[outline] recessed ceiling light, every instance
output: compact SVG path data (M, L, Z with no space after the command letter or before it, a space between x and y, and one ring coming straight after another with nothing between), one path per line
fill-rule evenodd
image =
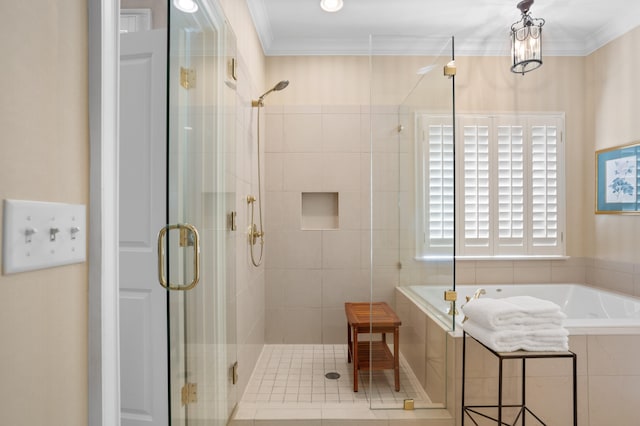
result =
M197 12L198 8L198 5L192 0L173 0L173 3L176 8L183 12L188 13L193 13Z
M325 11L330 12L336 12L343 8L343 0L321 0L320 3L321 8Z

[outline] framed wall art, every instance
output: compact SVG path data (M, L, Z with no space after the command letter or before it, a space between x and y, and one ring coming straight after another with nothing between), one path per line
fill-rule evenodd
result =
M596 214L640 214L640 199L638 195L640 187L640 142L628 145L610 148L596 151Z

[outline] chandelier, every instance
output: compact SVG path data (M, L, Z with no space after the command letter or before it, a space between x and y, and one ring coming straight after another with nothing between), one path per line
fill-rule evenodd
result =
M545 20L532 17L529 10L535 0L523 0L518 3L517 8L522 12L522 18L511 26L512 58L511 72L523 74L538 68L542 65L542 56L541 49L542 35L541 33Z

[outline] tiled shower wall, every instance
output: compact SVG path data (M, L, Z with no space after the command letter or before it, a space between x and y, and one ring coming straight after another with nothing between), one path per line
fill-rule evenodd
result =
M242 395L264 345L264 267L254 268L248 257L246 230L249 222L246 198L248 194L258 194L256 166L258 160L256 138L255 108L251 108L251 100L264 90L265 85L264 78L265 59L246 2L234 0L220 0L227 19L236 36L235 42L238 75L235 108L230 117L225 118L235 120L234 142L235 151L226 154L235 157L235 166L232 174L227 176L231 193L235 195L234 209L237 213L238 230L231 237L236 245L231 267L235 270L230 273L229 282L233 282L232 290L228 295L228 326L231 331L235 328L236 335L230 337L231 341L228 349L232 352L231 361L236 354L239 367L238 397Z
M397 282L398 219L397 202L397 145L386 143L397 125L397 116L394 108L374 114L375 128L389 135L371 138L369 106L339 106L311 105L266 107L265 139L266 211L265 223L266 265L266 328L265 339L267 343L343 343L346 338L345 301L367 301L371 299L370 284L371 244L370 171L372 145L377 166L374 174L374 265L374 299L393 303L393 289ZM302 193L319 193L337 194L337 225L319 229L302 229Z
M228 320L236 323L236 352L239 366L252 371L261 353L264 343L264 267L256 268L250 263L247 241L245 231L250 219L246 199L248 194L258 194L256 167L257 162L255 122L255 113L250 106L251 94L258 90L250 84L249 66L242 54L238 52L238 74L237 97L235 119L237 147L235 154L235 176L228 177L235 185L235 207L237 215L238 231L233 234L235 241L235 294L231 295L230 312L236 315ZM239 374L240 395L249 381L249 374Z

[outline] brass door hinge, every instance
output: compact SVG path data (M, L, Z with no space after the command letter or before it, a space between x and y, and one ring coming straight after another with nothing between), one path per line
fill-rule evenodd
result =
M232 384L237 384L238 380L238 362L236 361L233 365L231 370L232 380Z
M458 300L457 299L457 292L453 290L446 290L444 293L444 300L449 302Z
M239 80L238 79L237 70L237 59L234 57L232 57L229 62L228 65L229 66L228 71L229 76L235 81Z
M183 406L188 404L197 402L197 383L186 383L181 390L181 401Z
M195 70L190 68L180 67L180 84L183 88L188 89L194 88L196 84L196 74Z
M236 231L237 229L237 212L235 211L231 211L229 215L229 229L232 231Z

